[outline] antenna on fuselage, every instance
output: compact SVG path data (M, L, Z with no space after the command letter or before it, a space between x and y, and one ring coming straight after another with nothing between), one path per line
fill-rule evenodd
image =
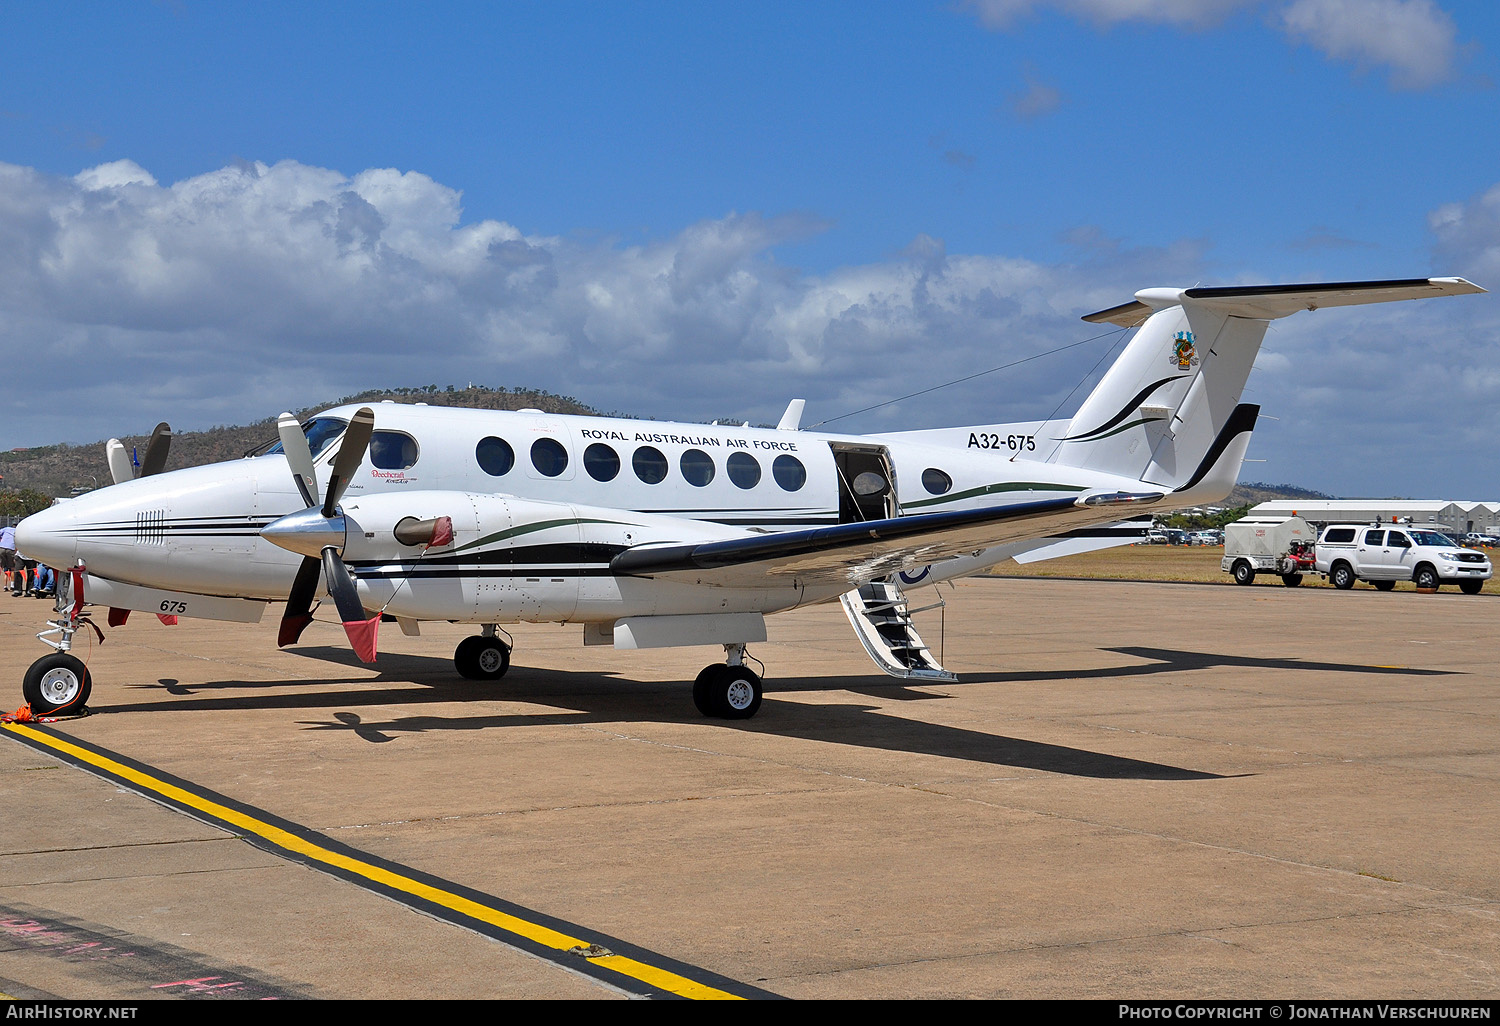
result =
M797 398L790 401L777 426L777 430L788 431L798 431L805 404L805 399Z

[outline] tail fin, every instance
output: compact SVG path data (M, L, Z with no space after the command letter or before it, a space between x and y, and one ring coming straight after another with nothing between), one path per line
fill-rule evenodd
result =
M1085 321L1142 327L1073 418L1053 458L1056 463L1107 471L1175 491L1205 492L1208 502L1232 489L1258 407L1240 405L1241 394L1270 321L1306 309L1485 292L1461 277L1367 282L1142 290L1132 302L1084 317Z

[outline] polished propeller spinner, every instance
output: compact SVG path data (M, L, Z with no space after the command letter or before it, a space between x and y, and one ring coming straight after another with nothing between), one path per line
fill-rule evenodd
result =
M364 457L373 433L374 413L369 407L361 407L351 419L334 460L324 497L319 505L316 472L307 439L296 418L287 412L278 417L278 433L296 484L307 508L279 519L262 530L260 535L274 544L304 556L289 594L278 634L278 645L284 647L296 643L312 618L311 610L321 572L354 650L363 662L375 662L379 617L368 618L342 556L347 537L347 521L338 504Z

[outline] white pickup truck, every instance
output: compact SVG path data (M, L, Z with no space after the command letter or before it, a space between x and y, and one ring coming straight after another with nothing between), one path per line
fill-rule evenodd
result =
M1456 583L1465 594L1477 594L1492 575L1491 561L1484 553L1462 547L1439 531L1403 524L1334 524L1324 528L1315 546L1315 570L1326 575L1337 589L1350 589L1358 581L1368 581L1380 590L1391 590L1397 581L1414 581L1419 589L1436 589L1445 583Z

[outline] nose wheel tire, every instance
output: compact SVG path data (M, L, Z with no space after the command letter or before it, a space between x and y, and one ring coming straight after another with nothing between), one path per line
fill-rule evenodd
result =
M69 654L59 652L45 656L33 663L26 673L23 684L23 695L33 714L44 715L65 711L76 713L83 711L91 690L91 680L84 663Z
M755 715L761 705L763 690L761 678L743 666L731 666L727 664L715 664L704 668L695 681L693 691L694 703L702 714L712 718L747 719Z
M462 677L473 680L496 680L505 676L510 664L510 648L496 637L475 636L464 639L457 647L454 658L455 667Z

